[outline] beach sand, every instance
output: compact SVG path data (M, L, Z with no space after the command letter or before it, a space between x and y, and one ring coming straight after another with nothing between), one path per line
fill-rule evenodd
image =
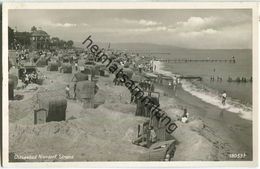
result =
M213 159L222 161L227 160L252 160L252 121L247 120L243 119L236 114L225 110L213 105L204 102L198 98L185 91L179 86L176 93L166 87L158 86L158 87L166 92L169 97L175 98L176 104L188 109L188 112L191 117L191 122L192 124L194 119L200 119L203 124L203 128L196 131L198 135L202 136L210 143L213 148L212 155ZM230 153L242 154L246 153L246 157L242 159L229 158ZM175 160L183 161L182 155L183 153L181 151L179 157L177 154L180 149L177 149L176 154ZM188 137L187 145L192 149L193 145L189 143L191 138L193 141L193 137ZM177 134L183 129L179 128L176 131L175 136L178 138ZM201 152L208 151L201 149Z
M112 81L114 75L107 77L100 77L98 82L99 90L94 99L106 102L95 109L84 109L80 102L73 100L68 100L68 105L66 114L67 120L60 122L50 122L45 124L37 125L33 125L33 110L36 103L36 92L46 89L64 92L66 84L73 86L71 79L74 74L62 74L58 72L52 72L46 71L46 67L38 69L47 76L42 86L31 84L26 88L38 88L35 90L15 90L16 94L25 95L23 100L9 101L9 148L11 161L20 161L13 159L16 154L24 156L29 155L51 155L60 154L73 156L73 159L37 159L36 161L142 161L147 159L146 153L149 149L132 144L132 140L136 138L137 134L137 125L145 121L147 118L134 116L136 105L130 103L130 94L127 88L123 86L114 86ZM176 151L173 161L207 161L230 160L237 160L228 158L228 153L248 153L246 160L252 159L251 153L252 151L252 122L241 119L234 114L224 111L222 118L220 115L221 110L218 108L203 102L187 93L181 89L178 89L176 98L173 92L161 86L157 86L156 91L160 92L160 101L161 107L172 119L176 119L180 118L183 112L182 107L187 107L191 117L189 123L184 124L177 120L178 128L171 135L177 140ZM19 160L22 161L34 161L36 160Z

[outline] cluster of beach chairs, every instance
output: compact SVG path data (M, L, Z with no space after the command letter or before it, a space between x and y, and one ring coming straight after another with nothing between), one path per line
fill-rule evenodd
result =
M46 67L47 71L55 71L58 73L74 73L74 74L71 80L71 85L67 84L65 88L55 92L46 91L39 95L39 106L35 111L34 120L34 124L40 124L52 121L62 121L66 119L66 110L68 102L67 100L71 98L83 102L85 108L95 108L98 106L94 101L94 97L98 90L97 84L99 76L109 77L109 71L107 71L105 65L100 64L95 60L95 56L89 51L83 50L58 50L52 51L37 51L29 53L25 62L30 63L30 66L19 62L21 74L30 70L34 72L39 72L36 67ZM151 108L146 107L138 99L131 97L131 101L136 104L136 116L142 116L149 119L147 123L139 125L138 130L137 139L132 142L134 143L149 148L149 156L150 160L160 160L169 161L173 158L175 150L175 140L166 131L166 126L158 119L154 116L152 119ZM153 71L153 66L151 62L151 58L146 58L115 51L107 51L109 57L120 64L124 68L124 72L140 86L148 96L156 102L159 106L159 93L155 92L155 82L164 85L169 85L169 83L173 83L173 78L168 77L156 74ZM115 85L122 85L122 83L115 78L114 81ZM161 152L159 156L154 152L158 150L158 146ZM140 78L135 79L138 75ZM57 113L53 112L54 109ZM46 99L50 97L52 99Z

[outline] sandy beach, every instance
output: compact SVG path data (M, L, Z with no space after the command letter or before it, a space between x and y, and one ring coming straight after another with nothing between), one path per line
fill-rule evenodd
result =
M246 120L231 112L221 109L216 106L204 102L198 98L185 91L179 86L175 95L173 91L163 87L157 86L164 89L170 97L171 96L175 98L177 104L187 108L189 113L192 117L192 119L201 119L203 122L203 129L197 132L198 135L202 136L207 140L206 142L210 143L214 150L212 152L212 157L216 160L222 161L224 160L242 160L240 159L235 159L229 158L229 153L245 153L248 155L243 160L252 160L252 121ZM176 156L176 160L183 160L182 158L178 159L179 156ZM178 133L179 129L175 132ZM205 151L204 149L200 151Z
M35 155L54 155L58 153L67 156L71 156L74 158L37 158L37 161L143 161L147 158L146 154L148 149L132 144L132 140L136 138L138 124L144 122L147 118L134 116L136 109L136 104L130 104L130 94L127 88L123 86L114 86L112 73L109 77L99 77L98 85L99 90L94 100L105 103L94 109L84 109L80 102L73 100L68 100L67 114L66 121L62 122L51 122L40 125L33 125L33 106L35 104L37 92L47 89L57 90L62 92L67 84L71 84L71 79L74 74L61 74L57 72L46 71L46 68L38 68L47 78L41 86L35 84L31 84L24 90L15 90L16 94L24 95L24 100L9 101L10 139L10 153L11 161L35 161L35 159L15 159L15 156L22 156ZM160 85L156 85L155 91L160 93L160 100L161 108L173 119L179 119L183 112L183 107L187 108L190 115L189 122L184 124L177 120L178 128L171 134L177 141L177 149L173 161L207 161L242 160L229 158L229 153L247 153L245 160L252 160L252 130L252 122L244 120L232 113L220 109L212 105L206 103L191 95L178 87L176 95L170 90Z
M22 160L12 159L16 155L24 156L33 155L49 155L62 154L74 157L71 159L60 159L56 158L46 159L36 159L36 161L134 161L139 160L139 155L145 152L146 149L132 144L131 141L136 136L137 124L142 122L146 119L139 117L134 117L135 105L128 104L130 99L129 92L126 88L122 86L115 88L113 85L112 78L100 78L98 85L100 89L95 98L97 100L106 102L96 109L84 109L82 103L72 100L68 100L67 114L66 121L60 122L52 122L40 125L33 125L33 109L30 105L36 102L35 95L39 89L35 91L17 91L17 93L24 95L25 99L18 101L10 101L9 108L10 132L9 130L10 150L11 161L35 161L35 159L30 159ZM40 70L45 73L47 78L42 86L33 85L42 89L49 89L64 90L66 84L70 82L73 74L66 74L62 75L58 72L48 72L43 68Z
M190 4L148 4L143 9L132 3L130 7L114 4L110 6L94 4L80 7L80 4L65 4L57 8L45 6L25 4L18 7L13 4L5 5L5 33L9 38L4 38L6 45L5 54L8 59L8 85L3 87L9 97L3 102L8 101L8 111L3 112L4 122L8 120L8 131L2 130L9 135L4 142L8 144L8 151L4 151L4 165L16 166L49 162L54 165L87 162L82 164L91 165L95 162L113 162L104 167L123 165L127 162L132 162L153 167L216 166L251 166L256 165L255 132L258 126L255 116L257 105L253 105L256 91L255 84L258 80L256 76L255 51L257 28L253 21L257 21L257 8L253 4L221 5L214 4L202 6Z

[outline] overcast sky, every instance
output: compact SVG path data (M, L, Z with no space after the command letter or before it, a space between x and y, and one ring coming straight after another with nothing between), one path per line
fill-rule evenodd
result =
M29 31L32 26L40 27L53 37L58 37L65 40L72 40L76 42L81 42L91 34L93 41L100 42L139 42L147 43L164 44L187 48L204 48L217 49L222 48L226 49L243 48L252 48L252 15L251 10L244 9L240 10L236 9L232 10L184 10L182 9L178 10L174 9L170 10L155 10L9 10L9 25L13 28L17 27L17 31Z

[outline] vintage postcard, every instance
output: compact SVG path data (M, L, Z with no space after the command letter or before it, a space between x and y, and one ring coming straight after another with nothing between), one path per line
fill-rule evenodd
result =
M249 167L256 166L258 157L257 133L258 123L257 106L258 28L258 3L154 3L150 2L102 3L3 3L3 152L3 166L36 166L55 167L59 166L88 167L124 167L128 166L143 167L162 167L239 166Z

